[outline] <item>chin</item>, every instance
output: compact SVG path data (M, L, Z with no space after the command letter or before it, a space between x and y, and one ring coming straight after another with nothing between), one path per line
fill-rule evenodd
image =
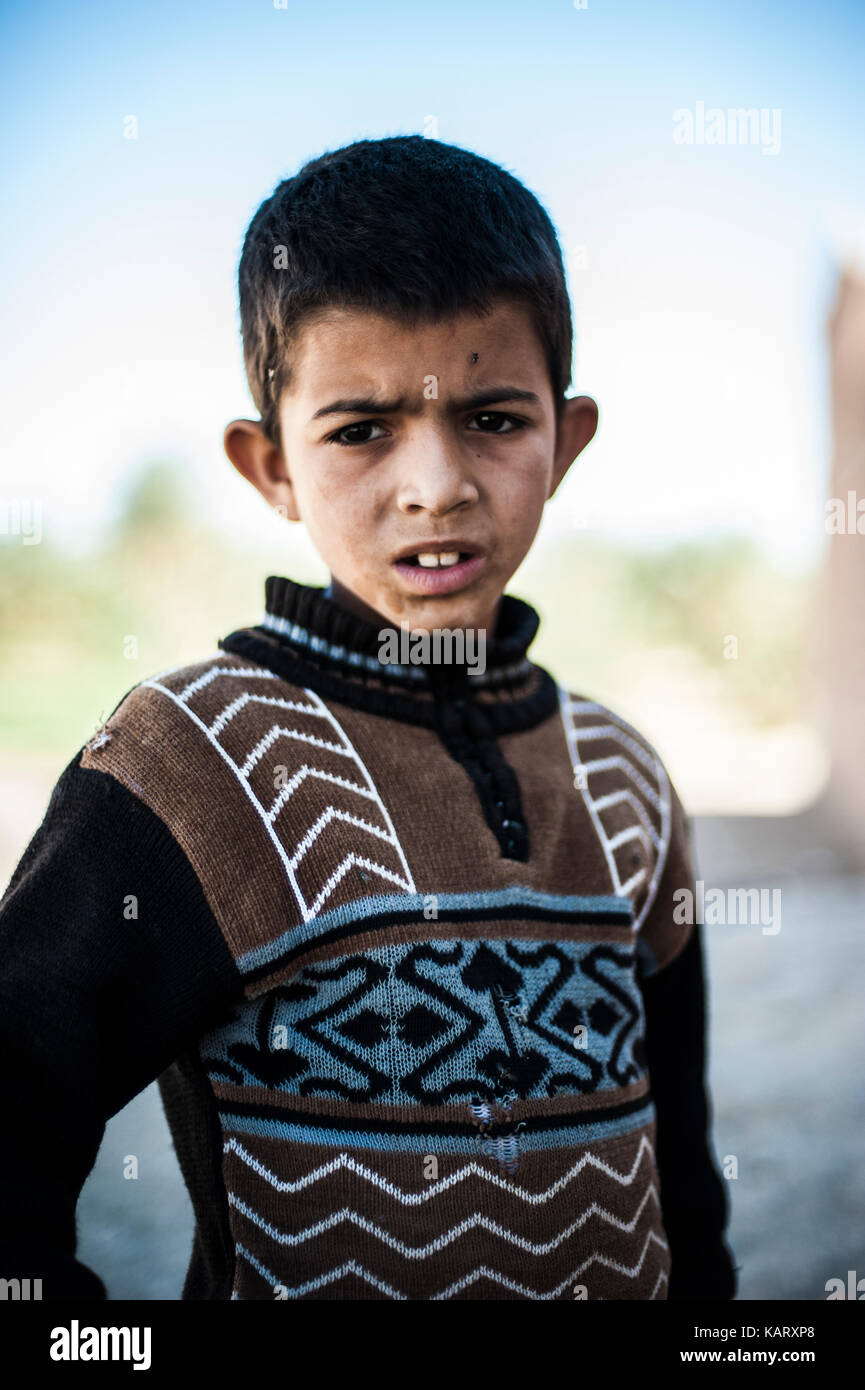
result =
M464 599L459 594L429 601L418 611L418 625L428 626L478 628L484 625L484 619L491 606L489 601L483 601Z

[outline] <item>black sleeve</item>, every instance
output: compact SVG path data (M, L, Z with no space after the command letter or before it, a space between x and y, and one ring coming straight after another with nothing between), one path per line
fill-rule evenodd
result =
M672 1256L668 1299L732 1299L736 1291L736 1269L723 1237L728 1219L728 1198L725 1183L716 1167L711 1146L711 1109L705 1081L706 1047L706 997L701 926L695 924L678 956L663 969L641 981L646 1017L646 1053L657 1120L656 1157L660 1176L662 1215Z
M42 1279L42 1299L105 1299L103 1280L76 1259L75 1211L80 1191L96 1160L106 1122L164 1070L241 996L242 988L232 957L190 864L161 819L110 775L79 767L80 749L56 784L44 819L26 850L0 903L0 1107L4 1120L0 1165L0 1278Z

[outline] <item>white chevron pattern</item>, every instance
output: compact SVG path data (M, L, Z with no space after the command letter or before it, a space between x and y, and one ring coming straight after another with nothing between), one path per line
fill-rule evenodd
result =
M220 657L212 666L177 693L162 681L183 667L175 667L141 683L166 695L192 720L233 773L251 803L282 864L304 923L312 920L352 866L360 866L411 894L417 893L415 883L390 816L367 769L338 720L313 689L303 688L308 703L246 692L228 701L216 717L207 725L190 705L192 698L215 681L224 678L275 680L279 678L264 669L226 666ZM297 869L326 828L338 822L348 823L391 846L403 872L395 872L374 858L349 851L310 901L299 885ZM382 826L330 804L290 851L277 833L278 814L307 778L319 779L375 805L382 819ZM270 747L281 737L346 758L353 767L354 776L344 778L304 762L267 807L263 804L250 784L250 774ZM276 721L239 765L219 738L240 712L251 704L273 706L275 711L299 713L322 721L327 737L321 737Z
M669 780L661 760L630 725L600 704L573 697L559 685L559 705L575 778L596 833L609 871L612 890L616 896L631 896L648 877L645 867L623 881L615 855L616 849L631 839L640 839L648 851L653 867L643 902L633 928L638 932L653 904L669 848L671 824L671 798ZM590 788L592 774L616 770L628 785L594 798ZM610 835L601 817L604 811L618 805L627 807L635 817L634 824ZM581 753L581 745L602 739L612 740L623 750L620 754L586 760ZM578 728L575 716L601 716L599 721ZM659 828L653 824L651 812L657 815ZM656 785L650 783L642 769L650 775ZM585 774L577 780L577 771Z

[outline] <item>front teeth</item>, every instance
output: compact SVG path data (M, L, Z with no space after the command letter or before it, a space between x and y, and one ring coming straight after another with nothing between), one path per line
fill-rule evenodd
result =
M424 567L447 567L456 564L459 560L459 552L447 552L445 553L419 553L417 558L420 565Z

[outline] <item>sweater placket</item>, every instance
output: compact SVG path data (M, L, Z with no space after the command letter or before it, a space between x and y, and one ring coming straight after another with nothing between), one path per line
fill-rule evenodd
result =
M486 823L496 840L502 858L526 863L530 855L530 838L518 776L503 754L499 741L500 734L531 728L556 709L556 686L548 673L528 660L527 650L539 626L538 614L530 605L512 595L504 595L495 634L487 644L486 678L473 677L462 663L383 667L378 660L379 628L340 607L326 591L274 575L267 580L264 623L231 634L219 643L224 650L258 661L286 679L312 688L325 700L334 699L388 719L427 726L435 732L449 755L462 767L470 779ZM496 690L497 700L482 702L478 697L482 689Z

